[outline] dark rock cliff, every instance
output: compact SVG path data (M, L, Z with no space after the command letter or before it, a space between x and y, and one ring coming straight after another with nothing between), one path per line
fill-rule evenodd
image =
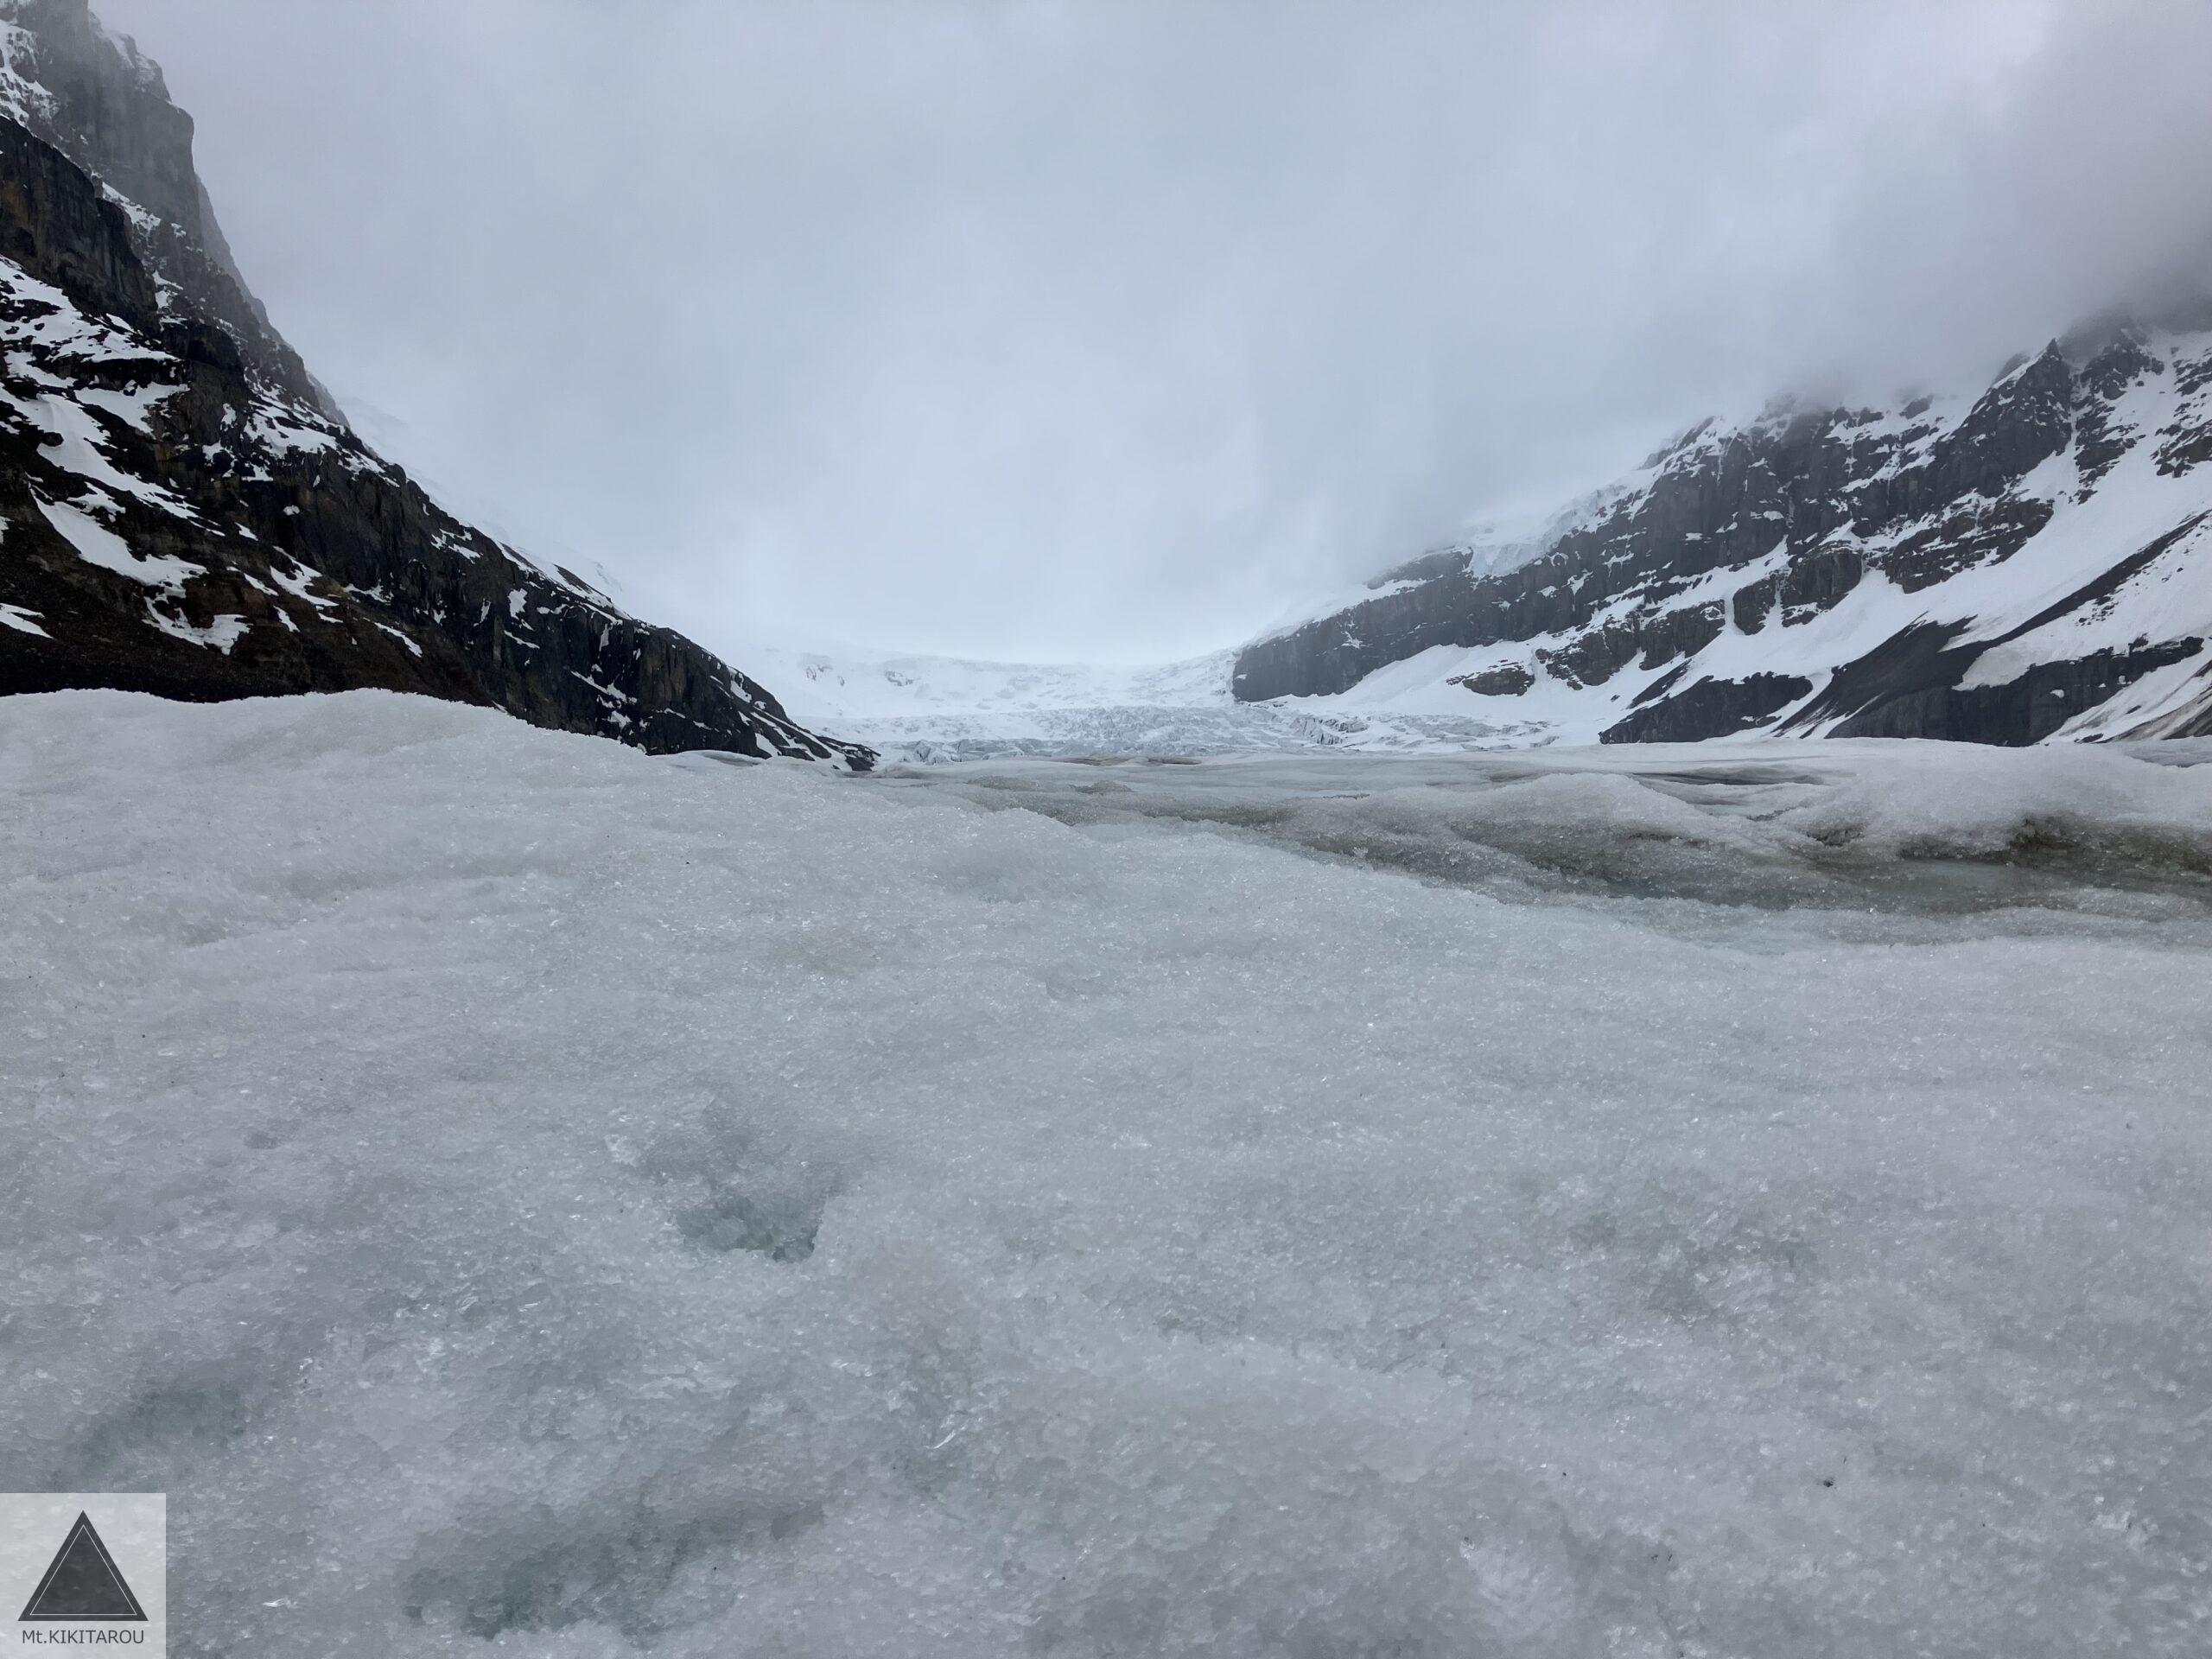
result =
M0 693L102 685L197 700L372 686L488 704L543 726L614 737L656 752L704 747L870 765L869 751L801 729L763 688L677 632L633 619L568 570L542 567L446 512L353 433L238 277L191 162L191 121L168 101L158 70L100 29L81 0L3 0L0 22L12 22L0 91Z

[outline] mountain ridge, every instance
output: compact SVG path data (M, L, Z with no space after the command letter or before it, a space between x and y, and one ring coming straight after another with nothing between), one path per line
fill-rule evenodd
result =
M869 766L871 751L804 728L766 689L675 631L636 619L568 569L540 563L452 515L362 442L239 278L191 160L192 121L170 102L157 67L99 25L84 0L0 0L0 693L106 685L196 701L370 686L490 705L539 725L609 736L656 752L703 747Z
M1386 574L1376 595L1248 645L1238 653L1232 684L1239 700L1344 696L1386 670L1400 690L1425 681L1465 692L1465 712L1494 717L1528 741L1696 741L1741 731L1949 738L1989 742L2201 734L2212 728L2212 317L2198 309L2144 323L2109 315L2014 360L1979 397L1904 398L1885 408L1774 406L1753 421L1694 425L1556 527L1532 557L1500 571L1423 561Z

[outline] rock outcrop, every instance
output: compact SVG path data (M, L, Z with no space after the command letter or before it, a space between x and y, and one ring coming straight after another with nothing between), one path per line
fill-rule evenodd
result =
M657 752L705 748L870 765L868 750L804 730L760 686L677 632L634 619L571 571L540 564L452 516L359 440L240 279L191 161L192 121L169 101L157 67L103 29L81 0L0 0L0 693L102 685L195 700L375 686L494 706L539 725L613 737Z

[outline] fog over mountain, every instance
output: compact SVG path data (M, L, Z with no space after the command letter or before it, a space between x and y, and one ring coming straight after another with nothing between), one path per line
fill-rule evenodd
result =
M2179 5L1585 6L747 5L533 0L105 0L101 14L163 64L232 245L272 317L371 437L470 513L551 556L602 563L632 607L721 649L783 634L995 657L1159 659L1240 641L1331 586L1389 565L1484 512L1541 504L1614 475L1700 416L1751 410L1779 390L1870 399L1930 378L1985 385L2002 359L2114 301L2184 281L2212 250L2212 10Z

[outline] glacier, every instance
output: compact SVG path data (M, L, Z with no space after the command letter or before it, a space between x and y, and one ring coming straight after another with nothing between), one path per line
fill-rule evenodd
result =
M377 691L197 706L81 690L0 702L2 906L0 1487L168 1491L172 1621L194 1655L2196 1655L2209 1622L2211 1173L2203 1079L2212 1073L2212 744L2002 749L1870 741L1099 764L1022 757L853 777L798 761L650 754L462 705Z
M1003 757L1133 756L1155 758L1321 752L1382 753L1442 753L1528 741L1514 721L1478 713L1466 696L1378 702L1359 693L1241 703L1232 690L1233 650L1163 664L1002 662L925 654L891 654L849 645L752 639L742 649L798 719L839 732L900 763L938 765Z

